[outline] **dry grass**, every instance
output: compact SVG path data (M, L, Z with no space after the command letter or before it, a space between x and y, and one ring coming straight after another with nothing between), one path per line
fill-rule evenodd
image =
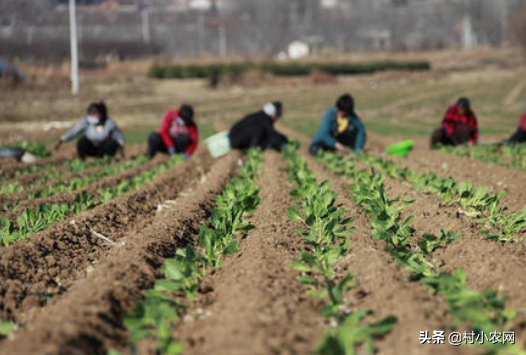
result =
M286 104L286 116L284 123L305 133L311 134L324 110L343 92L352 92L356 98L359 112L371 131L377 133L403 136L426 135L437 125L446 107L460 95L471 97L484 134L504 136L513 131L518 117L526 104L520 100L526 93L521 51L512 49L496 50L481 49L474 52L451 51L422 53L389 54L389 59L429 59L435 69L425 73L402 73L392 72L352 77L342 77L334 84L314 85L309 78L273 79L252 85L222 87L218 90L209 90L205 82L198 80L178 80L157 81L146 78L146 73L151 62L147 61L113 64L104 70L83 71L81 79L81 95L72 98L69 90L67 65L32 68L21 66L28 78L27 83L15 90L0 94L0 139L4 139L13 132L40 131L44 121L73 121L79 118L90 101L104 99L109 105L111 114L125 129L139 132L148 131L159 124L163 112L184 102L195 105L199 121L207 127L206 131L225 129L235 120L271 100L280 99ZM386 59L388 54L342 56L335 54L330 58L360 61Z

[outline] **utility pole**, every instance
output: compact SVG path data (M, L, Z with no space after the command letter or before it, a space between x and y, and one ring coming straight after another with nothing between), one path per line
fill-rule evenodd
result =
M150 30L149 16L149 12L147 8L145 7L141 10L142 26L142 34L144 43L150 43L151 39Z
M218 26L219 42L219 52L221 57L226 57L227 55L227 40L226 27L224 23L220 22Z
M70 29L71 55L71 72L72 92L75 96L79 91L79 84L78 61L78 48L77 37L76 14L76 5L75 0L69 0Z
M463 48L466 50L472 50L475 44L475 36L473 31L472 22L470 15L466 12L465 13L463 18L462 31L462 36Z
M502 1L501 22L501 34L500 39L501 43L500 44L501 46L505 46L508 44L509 22L509 1L507 0L499 0Z
M197 27L198 33L198 51L199 55L203 55L205 50L205 19L204 15L200 14L199 14L197 19L197 23L198 29Z
M33 45L34 33L34 28L33 26L29 26L27 32L27 44L31 45L32 43Z

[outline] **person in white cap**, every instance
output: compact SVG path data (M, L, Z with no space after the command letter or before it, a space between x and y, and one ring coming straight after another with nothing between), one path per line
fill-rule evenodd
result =
M230 145L232 149L236 149L245 150L253 147L257 147L263 150L272 149L280 151L288 141L287 137L277 131L274 126L275 122L280 119L283 113L283 106L281 102L277 101L275 102L267 103L262 110L247 116L233 126L229 133Z

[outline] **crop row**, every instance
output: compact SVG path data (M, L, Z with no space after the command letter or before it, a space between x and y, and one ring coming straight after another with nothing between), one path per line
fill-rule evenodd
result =
M295 62L285 63L272 62L252 63L221 63L199 64L168 64L166 65L156 64L151 67L148 75L152 78L162 79L173 78L185 79L186 78L209 78L214 76L223 75L237 77L250 70L254 70L279 76L304 76L309 75L314 70L318 70L335 75L351 75L372 73L380 71L395 70L417 71L430 70L430 63L423 61L412 61L404 62L384 61L382 62L358 63L299 63Z
M66 217L75 216L84 211L91 209L131 190L139 188L151 181L157 175L169 169L180 162L182 158L178 156L166 162L128 180L126 180L114 186L109 186L99 189L96 194L90 194L86 191L79 192L76 196L72 204L66 203L43 203L34 208L26 208L22 212L15 220L11 220L4 216L0 218L0 242L2 246L7 246L15 242L29 237L36 233L44 230L56 222L64 220Z
M261 173L262 153L256 150L251 150L245 163L230 183L225 186L220 195L216 196L216 204L206 225L201 225L197 245L190 243L183 249L177 250L174 258L166 259L162 268L164 278L157 280L152 289L147 292L145 299L137 304L129 315L125 318L124 323L129 332L129 337L132 353L137 353L137 346L140 342L148 339L154 341L157 354L166 355L180 354L184 346L172 336L173 327L183 313L188 311L199 292L202 281L211 270L222 267L224 256L236 253L240 248L236 237L254 228L245 218L256 209L260 201L258 196L260 189L256 183ZM115 350L111 354L118 354Z
M44 144L35 142L19 141L15 143L7 145L0 144L0 148L5 148L5 147L22 149L40 158L46 158L51 156L51 152L48 150Z
M496 145L483 145L455 148L457 147L446 147L442 148L442 151L451 154L464 157L475 160L492 163L522 170L526 170L526 147L522 144L517 144L500 147Z
M334 169L353 169L355 159L377 169L384 171L390 177L408 182L415 189L438 195L445 205L455 204L462 208L460 212L482 227L480 232L491 240L503 243L520 243L526 248L526 239L519 236L526 231L526 206L521 210L512 213L502 202L503 193L494 194L484 187L475 188L468 182L457 182L452 177L446 178L439 177L434 173L422 173L408 169L382 157L378 157L362 154L353 154L343 162L348 166L341 166L337 159L329 159L327 163L332 164Z
M352 225L353 219L344 217L345 211L335 205L337 195L330 190L330 184L326 181L319 183L314 175L309 169L304 158L298 156L295 147L289 145L284 153L288 166L289 178L296 188L291 193L297 200L298 209L291 207L287 209L287 214L291 221L302 224L302 228L295 231L304 238L307 248L299 254L299 260L293 262L293 268L302 273L299 281L308 287L308 294L326 302L320 313L329 320L332 326L325 334L318 348L318 354L356 354L361 346L365 343L369 353L374 353L373 341L375 337L380 337L391 331L397 321L396 317L390 316L374 324L363 324L364 318L371 312L364 310L350 311L346 305L345 295L349 290L356 287L353 281L353 277L348 273L342 275L337 271L338 263L347 252L350 244L349 236L353 231Z
M134 160L126 161L123 163L115 165L109 165L100 170L88 175L84 175L72 178L67 181L57 183L44 188L36 189L30 192L26 197L26 199L46 198L61 193L72 192L82 188L87 185L100 180L102 178L124 172L129 169L137 167L142 165L148 161L147 157L141 156ZM8 206L8 209L12 209L15 206ZM28 186L27 190L31 190L31 186Z
M18 170L15 175L16 178L35 173L44 171L47 173L38 179L37 184L45 184L61 177L65 172L60 168L65 167L72 173L79 173L87 169L104 166L108 164L113 160L109 157L104 157L104 158L87 161L78 159L74 159L57 165L53 164L37 165ZM0 195L4 194L15 193L24 191L24 188L18 181L6 182L12 178L5 177L0 180L1 185L0 190Z
M403 218L401 212L410 201L400 202L398 198L391 199L387 196L384 186L385 173L378 173L374 171L358 170L336 155L330 153L320 156L321 160L328 169L353 181L352 191L356 205L361 206L369 216L373 236L377 239L385 242L388 250L398 264L412 271L412 280L420 282L433 293L443 296L448 307L449 314L455 321L450 324L451 330L467 325L471 328L471 333L466 333L474 338L481 334L489 334L509 329L516 313L511 310L505 310L505 298L498 297L496 292L491 290L480 292L469 288L466 284L466 275L461 269L451 273L440 272L439 266L433 261L433 253L438 249L443 247L462 236L453 233L441 231L438 237L433 235L424 235L415 243L413 237L416 232L412 226L413 217ZM496 354L526 354L519 346L509 343L503 344L486 341L482 344L474 343L489 353Z

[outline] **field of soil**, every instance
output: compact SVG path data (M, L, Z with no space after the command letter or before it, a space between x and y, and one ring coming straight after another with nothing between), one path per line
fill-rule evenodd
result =
M513 131L524 105L525 83L520 54L510 49L495 53L482 50L478 53L427 53L435 69L424 73L389 73L339 78L334 85L315 85L307 79L277 79L210 90L203 81L155 81L145 78L148 63L124 63L106 71L83 72L83 90L79 98L68 95L66 73L62 68L29 69L29 83L0 97L0 142L10 144L20 138L50 144L65 129L43 129L50 117L57 122L75 122L89 101L104 98L130 140L126 157L97 164L92 161L76 166L68 161L75 156L74 145L67 145L30 169L18 162L0 162L1 186L14 186L19 189L0 193L0 354L219 354L367 354L371 349L380 355L526 354L526 212L526 170L429 150L427 137L445 109L459 95L471 96L480 119L484 142L498 141ZM285 117L277 128L303 145L296 151L262 153L260 163L256 153L232 152L220 159L212 159L203 143L189 160L159 156L150 161L142 160L147 134L157 127L164 111L186 101L195 105L202 138L228 128L236 119L275 98L285 103ZM355 95L359 113L369 130L366 156L331 156L347 165L339 170L327 160L308 155L306 147L323 111L344 91ZM335 209L351 219L342 232L347 241L327 269L305 268L308 252L322 259L335 244L316 249L314 241L298 232L309 227L312 238L321 224L312 225L290 211L315 202L317 193L303 194L297 180L305 177L322 196L325 180L334 195L323 201L330 211L319 220L335 218ZM502 210L464 200L432 189L432 181L418 187L406 172L469 183L492 194L505 193L496 203ZM486 331L515 333L515 343L449 346L448 334ZM217 262L210 263L210 242L204 242L207 231L226 240L225 229L233 239ZM389 144L408 137L415 141L415 150L406 158L388 157L383 152ZM445 344L421 344L424 331L445 331ZM466 280L444 288L432 284L463 270ZM383 217L368 208L374 199L389 205ZM437 239L431 251L422 246L429 236L456 236L448 240ZM350 275L352 286L342 288L341 294L330 293L345 276ZM406 231L410 241L402 247L389 238ZM394 216L383 238L378 237L384 216ZM369 315L350 327L345 323L363 310ZM374 326L388 318L397 322L381 331ZM404 171L405 175L388 170L385 160ZM414 256L413 265L398 254L401 250ZM141 306L144 311L138 328L136 315ZM429 272L423 278L414 263ZM366 188L379 188L364 199ZM503 219L513 221L508 227L497 223ZM376 185L374 176L381 176L383 183ZM190 258L192 249L202 257ZM374 177L364 185L367 173ZM336 304L331 314L326 305ZM320 346L329 338L331 346ZM500 239L488 237L499 232Z

